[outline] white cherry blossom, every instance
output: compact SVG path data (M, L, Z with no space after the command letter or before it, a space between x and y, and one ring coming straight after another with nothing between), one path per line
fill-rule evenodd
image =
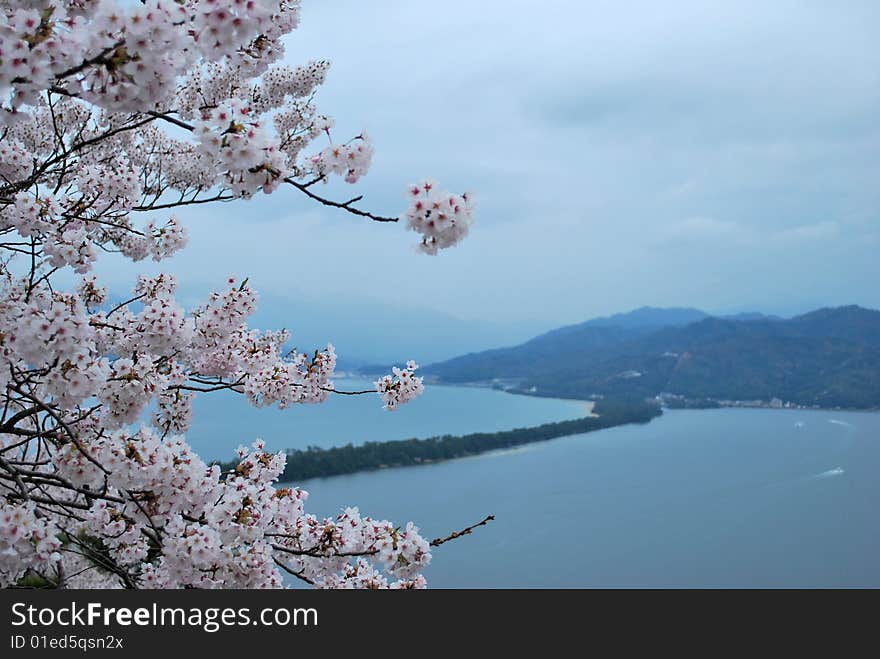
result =
M254 588L286 586L285 576L319 588L422 588L431 550L416 526L372 519L352 507L327 520L306 513L307 492L276 484L284 471L285 454L269 452L259 440L240 450L231 470L207 464L185 442L196 397L223 390L241 396L257 407L322 403L335 392L336 349L331 345L290 350L290 333L249 327L260 300L249 280L231 277L198 305L183 304L173 272L139 276L135 282L101 281L99 262L108 251L133 261L162 261L186 248L188 237L183 216L190 205L246 200L258 193L285 193L349 212L362 220L397 221L422 235L420 249L430 255L460 242L473 222L471 197L440 192L428 181L412 188L409 209L398 218L380 216L321 196L313 186L336 175L353 184L368 172L375 150L365 132L346 141L333 139L334 120L316 107L315 96L329 73L329 62L317 59L296 67L285 62L284 38L299 26L300 4L295 0L91 0L0 0L0 461L0 587L25 583L65 587ZM376 390L388 411L416 398L424 389L415 362L377 381Z

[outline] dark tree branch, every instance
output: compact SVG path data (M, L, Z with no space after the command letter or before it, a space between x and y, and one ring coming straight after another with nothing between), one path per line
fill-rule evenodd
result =
M487 525L495 519L494 515L488 515L487 517L478 523L461 530L452 533L444 538L436 538L430 542L430 547L437 547L451 541L459 538L463 536L471 534L473 530L479 527Z
M314 182L303 184L289 177L285 177L284 181L295 187L312 199L326 206L341 209L358 216L363 217L379 222L387 222L394 223L399 221L399 218L395 218L376 215L372 213L358 209L352 205L363 199L361 195L345 202L339 202L325 198L312 192L309 188Z

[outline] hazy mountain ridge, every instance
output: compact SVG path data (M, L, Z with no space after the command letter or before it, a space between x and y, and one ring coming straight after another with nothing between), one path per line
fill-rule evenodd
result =
M569 360L576 362L581 358L622 343L629 339L639 337L660 327L685 325L695 320L709 317L707 313L694 309L665 309L642 307L631 312L593 319L579 324L564 326L539 335L520 345L471 353L427 366L423 372L453 383L473 382L499 378L521 378L533 374L533 363L537 360L557 360L561 354L567 354Z
M690 399L765 400L776 398L801 405L867 408L880 407L880 311L851 306L821 309L786 320L755 314L716 318L694 309L644 309L550 331L518 346L472 354L425 367L425 374L442 382L494 384L540 395L580 398L591 396L653 396L666 392Z

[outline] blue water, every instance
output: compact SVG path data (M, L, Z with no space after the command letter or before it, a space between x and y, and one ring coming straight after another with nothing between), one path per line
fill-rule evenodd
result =
M366 514L399 522L415 521L429 538L445 534L493 513L497 521L437 550L426 575L433 587L587 587L730 586L847 587L880 586L880 414L775 410L711 410L703 411L669 411L649 425L623 427L440 464L315 480L300 484L311 493L308 510L330 516L346 505L358 505Z
M585 404L573 401L516 396L489 389L453 387L430 385L420 398L391 412L385 411L377 394L361 396L333 396L322 405L297 405L284 410L273 408L255 409L239 395L228 391L197 395L194 405L194 422L187 435L188 441L205 460L231 460L238 445L249 445L257 438L265 439L268 449L275 451L312 445L323 447L370 441L381 441L504 430L575 418L584 415ZM337 389L349 391L372 389L373 385L366 381L336 381Z

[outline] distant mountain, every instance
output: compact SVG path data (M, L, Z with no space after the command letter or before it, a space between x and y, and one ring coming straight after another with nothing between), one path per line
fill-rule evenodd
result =
M668 393L691 399L764 400L776 398L806 406L880 408L880 311L851 306L819 310L787 320L753 314L716 318L695 310L669 310L645 309L554 330L518 346L468 355L425 367L425 373L441 381L453 383L487 383L546 396L584 398L592 395L642 397Z
M682 326L710 317L706 312L692 308L659 308L646 306L632 311L594 319L558 331L588 326L595 327L617 327L627 329L637 329Z
M778 316L765 314L757 312L744 312L735 314L722 316L720 317L730 320L750 321L761 320L781 320L782 318Z
M589 320L585 322L556 329L540 335L518 346L472 353L426 367L424 373L451 383L473 382L497 379L512 380L535 376L535 363L557 363L563 354L566 364L576 368L595 359L596 355L628 341L665 327L683 326L710 317L707 313L696 309L643 307L633 311Z

